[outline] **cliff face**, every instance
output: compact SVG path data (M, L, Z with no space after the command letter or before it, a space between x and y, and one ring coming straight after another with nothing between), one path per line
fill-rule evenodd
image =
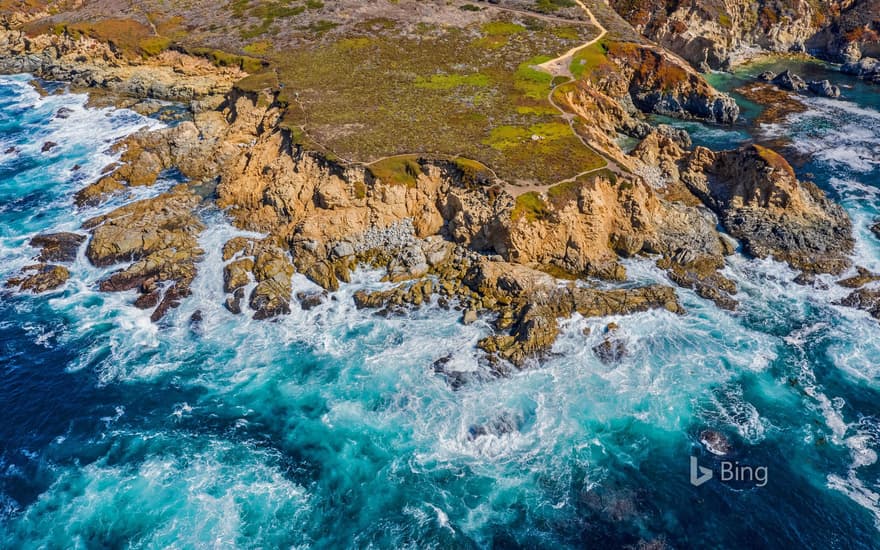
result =
M553 133L575 130L577 146L593 150L604 164L564 180L522 188L500 179L490 167L459 156L419 153L392 155L367 163L340 159L309 147L302 138L305 127L292 124L288 118L295 91L280 89L277 74L253 75L233 85L241 71L215 68L171 49L157 56L126 57L107 44L85 37L42 35L31 38L5 30L5 70L31 69L36 73L137 96L190 100L193 119L159 131L137 133L121 143L121 161L75 197L79 205L98 203L126 187L153 185L164 171L176 168L188 181L157 197L130 204L84 224L91 236L86 255L97 266L119 265L99 286L104 291L137 290L136 306L151 310L156 321L187 296L203 253L197 243L204 226L197 212L206 201L223 208L237 226L264 234L263 238L232 238L223 248L226 307L235 314L250 309L257 320L289 313L294 299L311 308L346 280L357 265L368 264L383 270L394 289L359 294L355 303L390 315L438 296L447 306L454 301L466 311L464 319L472 321L480 311L495 315L497 333L480 344L489 353L520 364L551 346L558 330L556 318L573 314L604 315L659 308L681 313L672 288L661 286L607 290L585 287L593 277L612 282L627 278L621 258L652 257L674 283L690 289L726 308L736 308L736 286L719 272L734 249L731 238L717 230L719 222L751 255L774 257L806 272L840 272L852 245L847 216L812 185L797 181L790 166L774 152L756 147L727 152L693 151L686 133L667 127L653 128L640 114L645 111L723 122L735 121L739 109L679 57L657 46L610 40L594 43L577 79L545 87L553 77L526 65L517 71L535 94L524 111L552 108ZM301 273L325 290L307 295L292 296L292 274ZM530 134L497 141L502 148L545 141L540 124ZM28 287L42 288L44 278L63 279L63 271L47 265ZM628 154L618 144L619 133L641 140Z
M642 111L684 118L694 118L723 123L732 123L739 117L739 108L731 97L717 91L684 61L661 49L629 42L608 42L603 45L605 60L593 69L588 78L601 91L611 98L629 97L635 107Z
M758 49L776 52L807 51L837 61L849 61L877 52L877 15L880 4L875 0L848 0L825 2L814 2L807 0L760 0L756 2L741 0L715 0L708 2L691 2L679 0L655 0L651 2L633 2L629 0L612 0L612 6L640 32L677 53L698 67L721 68L744 58L748 51Z
M0 73L31 73L49 80L60 80L81 88L101 88L125 96L184 102L195 101L207 101L205 107L216 106L234 82L247 74L235 67L217 67L204 59L169 50L149 58L127 56L110 44L83 36L74 38L67 34L40 34L31 38L20 30L0 30Z

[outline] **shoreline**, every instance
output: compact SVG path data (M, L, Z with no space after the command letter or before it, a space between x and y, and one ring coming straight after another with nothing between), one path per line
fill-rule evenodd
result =
M293 297L289 278L298 271L331 293L361 262L387 270L387 279L399 283L393 291L355 297L358 305L388 312L418 305L436 291L461 307L465 324L481 316L497 316L495 335L478 344L487 354L521 365L547 351L556 338L558 320L574 313L602 316L656 308L683 313L671 286L602 291L561 286L547 272L583 279L626 280L626 274L617 259L641 254L653 255L675 284L691 289L725 309L735 309L735 286L718 273L731 249L707 215L681 209L633 178L628 191L615 190L615 177L600 175L513 198L460 163L417 157L405 161L409 182L402 186L371 167L337 163L321 155L289 144L290 134L276 125L279 117L274 91L243 92L230 83L226 96L209 100L224 107L223 112L190 102L193 119L173 128L130 137L118 146L125 152L118 167L77 194L77 201L99 202L110 192L132 186L152 185L162 170L179 169L188 182L154 199L125 206L84 226L90 235L86 255L96 266L130 263L101 284L105 291L139 289L138 307L154 308L154 322L187 297L203 252L195 245L202 223L189 212L198 202L190 190L213 178L220 182L212 199L239 228L269 233L268 239L226 243L224 250L227 309L237 314L249 306L260 320L288 313L294 297L304 304L324 300L318 296ZM680 147L664 153L667 138L655 127L636 149L636 156L659 155L694 173L681 188L724 219L730 206L701 182L704 170L723 178L733 177L723 163L771 166L770 176L749 175L759 187L783 185L808 208L843 221L846 217L785 173L791 169L780 156L756 150L718 152ZM646 211L662 210L662 217L640 222L654 228L654 237L632 228L609 234L607 245L589 244L573 258L547 262L556 252L535 240L535 230L563 243L587 236L559 234L560 222L584 224L593 216L619 227L632 200ZM836 253L810 258L795 250L773 250L773 239L748 251L759 257L772 255L806 271L841 273L849 266L847 237L805 227L783 229L808 234L807 239L840 239ZM705 243L705 251L683 255L670 226L691 225ZM251 186L286 195L290 186L316 189L313 202L279 196L268 204L253 201ZM569 205L598 193L614 206L604 212L570 211ZM169 227L156 235L166 243L154 248L144 240L157 223ZM751 214L781 223L782 219L770 209ZM261 174L251 172L256 159L275 169ZM243 167L232 147L241 148L249 160ZM300 216L299 225L290 230L292 216ZM279 157L278 146L290 148ZM248 297L243 290L255 282Z

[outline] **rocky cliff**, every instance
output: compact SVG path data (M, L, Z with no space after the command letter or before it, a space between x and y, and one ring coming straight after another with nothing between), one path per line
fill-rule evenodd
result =
M263 238L232 238L223 248L226 308L262 320L289 313L293 307L311 308L348 280L354 267L365 263L383 271L393 289L356 295L356 305L391 316L429 301L462 309L464 323L486 315L497 331L479 345L492 357L521 365L551 347L558 331L557 320L575 313L598 316L660 308L682 314L672 286L614 286L628 277L620 259L639 256L653 260L675 284L692 289L724 308L736 308L736 286L720 273L738 238L749 255L774 257L808 273L842 271L852 246L850 223L843 211L810 184L798 181L787 162L771 150L755 146L727 152L692 149L687 134L667 127L654 128L640 116L645 110L728 123L737 117L737 106L716 91L682 60L656 46L614 41L600 42L589 73L549 89L552 104L569 124L555 124L553 131L574 129L580 144L595 151L605 165L564 180L522 188L499 179L491 168L469 159L439 154L408 153L380 158L368 163L340 159L305 145L300 128L288 122L293 94L264 74L233 85L239 69L214 70L180 51L149 57L129 57L92 38L57 35L28 38L14 30L1 35L13 54L4 57L4 70L30 70L140 97L164 97L189 101L193 119L155 132L138 132L118 145L121 159L75 197L79 205L96 204L131 186L152 186L164 171L175 169L187 182L155 197L124 206L85 223L90 236L85 255L96 266L119 266L99 284L104 291L136 291L135 303L158 321L187 296L203 255L197 240L204 227L199 211L207 203L223 208L236 226L261 233ZM11 284L41 291L63 283L65 267L43 262ZM293 296L292 274L302 274L324 289L320 292ZM630 153L617 144L621 132L640 141Z
M612 6L639 31L685 58L696 67L721 68L745 59L759 50L775 52L806 51L837 62L856 61L867 56L876 56L878 48L877 15L880 11L880 4L875 0L849 0L826 2L813 2L806 0L761 0L756 2L740 0L718 0L707 2L689 2L678 0L657 0L650 2L633 2L629 0L612 0Z

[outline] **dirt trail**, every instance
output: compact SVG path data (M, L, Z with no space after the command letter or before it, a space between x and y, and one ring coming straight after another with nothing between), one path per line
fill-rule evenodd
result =
M581 0L574 0L587 14L591 25L600 31L598 35L591 40L582 45L573 48L556 58L548 61L536 66L538 68L555 76L563 76L573 78L570 68L571 62L575 54L581 50L593 45L604 37L607 33L607 29L598 21L590 10L585 6Z
M567 81L551 88L547 98L550 104L561 113L562 117L567 121L572 131L582 144L605 160L605 166L584 171L573 176L550 184L519 186L508 184L506 190L515 197L530 192L542 192L556 185L571 182L585 175L607 169L618 175L622 175L626 173L617 163L586 142L574 127L577 117L561 108L553 99L554 92L558 86L568 84L576 80L570 68L574 56L581 50L591 46L603 38L607 33L607 29L596 19L594 15L584 4L581 0L574 1L586 12L590 20L590 24L600 31L598 35L586 43L571 49L560 56L534 67L548 73L555 77L568 77Z

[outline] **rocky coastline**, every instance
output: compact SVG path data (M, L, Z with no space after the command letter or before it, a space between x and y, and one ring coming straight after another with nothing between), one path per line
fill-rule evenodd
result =
M89 89L103 89L127 98L185 101L192 119L157 131L141 131L119 143L120 161L74 197L78 206L100 204L115 192L131 187L152 185L165 173L175 169L187 181L158 196L128 204L84 223L82 234L37 236L32 244L43 248L36 264L6 285L39 293L59 288L70 275L65 266L85 240L85 256L95 267L120 266L98 285L106 292L136 291L135 304L158 322L187 296L204 254L197 239L205 227L198 212L208 204L222 208L237 227L265 234L265 238L233 238L223 247L225 304L230 312L267 320L321 303L362 264L383 270L393 289L355 295L356 306L392 316L432 301L462 311L462 323L487 318L495 332L478 344L494 364L523 366L550 350L559 331L558 320L575 314L597 318L657 308L684 315L673 285L631 286L621 260L636 256L653 259L675 285L691 289L725 309L736 309L736 285L719 272L739 241L747 255L775 258L804 273L804 281L819 273L841 274L851 266L852 226L844 211L811 183L799 181L784 157L757 144L721 153L692 147L686 135L666 127L654 128L640 118L639 112L698 113L719 122L730 122L739 112L697 75L687 77L690 85L670 95L664 79L647 72L601 82L580 82L560 95L563 110L595 122L581 131L617 166L524 194L489 174L478 174L456 159L419 154L408 160L409 180L403 183L373 171L369 165L343 162L299 145L283 122L284 106L277 88L235 85L247 74L236 68L221 69L185 53L170 51L149 60L132 60L93 39L43 35L32 39L16 31L0 31L0 72L26 72ZM293 296L291 277L300 272L324 291ZM639 144L628 154L615 143L619 132L639 137ZM606 348L595 352L612 361L621 354L610 337ZM628 101L610 100L619 91ZM871 302L853 297L853 305ZM670 97L688 98L671 104Z

